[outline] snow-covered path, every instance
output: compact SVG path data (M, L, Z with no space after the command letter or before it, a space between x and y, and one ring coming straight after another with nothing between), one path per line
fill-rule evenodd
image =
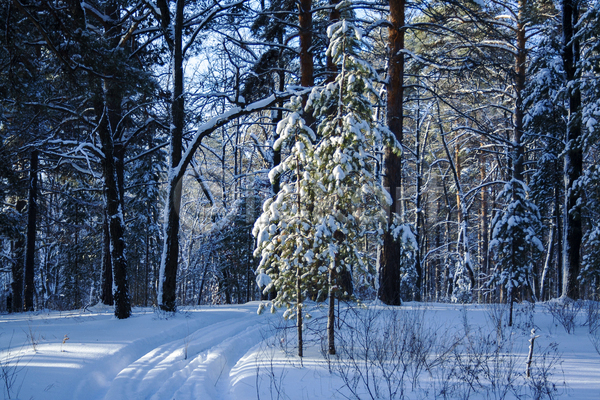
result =
M230 370L249 349L265 339L265 317L256 315L257 303L232 307L216 307L181 312L169 319L150 312L136 312L132 318L121 321L115 319L109 311L85 313L16 314L0 320L0 340L3 361L16 358L19 364L13 369L18 372L12 395L24 399L124 400L145 399L228 399ZM37 343L34 351L30 338ZM62 343L65 336L69 338Z
M257 324L256 313L231 312L224 315L225 319L195 330L189 330L184 338L159 345L123 369L112 383L104 399L121 400L188 398L203 399L226 399L227 395L229 372L238 360L252 347L262 340L261 325Z
M346 373L359 364L348 364L344 355L328 364L321 354L323 343L315 332L321 332L326 310L319 305L311 305L312 326L307 329L305 355L302 365L296 355L293 321L288 324L288 330L281 330L281 313L257 315L258 302L241 305L205 307L180 311L175 315L159 315L148 309L136 309L132 317L126 320L116 320L108 308L65 313L41 312L0 316L0 390L5 390L0 398L31 400L239 400L286 398L295 400L352 398L336 366L345 363ZM536 327L537 338L534 357L539 361L546 350L550 350L547 362L555 363L548 376L557 389L553 393L554 398L600 400L600 356L593 345L582 312L574 333L569 334L551 317L542 303L530 314L520 307L516 317L516 329L504 331L512 337L507 348L514 355L515 379L523 377L529 336L529 323ZM433 327L439 334L439 345L454 340L467 323L476 342L479 333L493 332L487 306L415 303L392 309L374 305L368 309L380 314L386 325L393 315L399 315L411 324L415 315L420 315L424 323ZM447 385L456 389L447 398L487 399L489 389L479 389L466 397L456 379L432 370L422 374L418 389L408 394L407 399L443 398L441 390ZM506 398L533 399L521 379L516 387L521 395ZM8 396L3 375L14 378ZM352 324L353 314L347 313L342 317ZM374 337L383 338L381 331L373 330ZM365 392L359 387L360 399L367 398ZM364 316L371 311L363 309L357 312Z

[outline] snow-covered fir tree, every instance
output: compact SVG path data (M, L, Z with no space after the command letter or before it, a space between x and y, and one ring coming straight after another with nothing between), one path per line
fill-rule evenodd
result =
M582 93L582 97L583 103L581 113L583 132L583 141L582 145L584 152L589 153L593 148L597 148L600 133L600 40L597 39L600 34L600 2L591 2L588 9L581 18L577 27L578 31L577 35L580 41L581 51L581 57L577 65L577 74L579 79L578 88Z
M528 187L521 181L512 178L505 186L499 197L505 199L507 207L496 213L492 223L492 240L489 247L494 253L496 267L490 282L504 288L510 300L511 307L509 327L512 323L512 305L514 301L515 291L520 288L527 287L533 290L534 286L531 281L533 277L532 272L536 258L544 249L539 237L539 233L541 229L541 219L538 207L527 197Z
M327 293L330 301L330 321L333 308L333 300L340 287L336 277L347 270L360 282L368 281L367 277L374 273L359 245L361 238L370 235L379 240L387 224L387 207L391 202L389 195L378 181L370 152L388 144L399 152L399 146L389 131L374 118L373 104L379 100L373 81L377 74L370 64L359 57L363 44L361 31L345 20L329 26L330 43L328 53L339 67L336 79L325 86L313 89L305 108L312 111L318 123L318 143L313 131L306 126L299 113L300 99L294 99L290 105L293 111L278 124L279 139L273 146L277 149L284 144L291 145L291 154L270 174L271 180L288 169L294 174L297 182L284 185L275 199L265 202L262 215L256 223L253 233L257 238L256 255L262 257L256 273L263 271L271 278L263 293L275 288L278 294L272 304L273 308L287 306L285 317L291 317L295 307L297 318L301 318L302 302L309 294ZM327 327L330 331L329 353L334 355L333 325L331 320ZM299 345L301 346L301 319L298 323ZM400 233L399 226L394 232Z
M587 200L583 210L588 216L588 223L587 230L583 237L583 244L586 251L582 258L582 267L578 279L582 284L586 284L593 290L597 290L600 283L600 203L600 170L597 165L593 165L585 171L579 182Z
M599 217L600 197L600 171L598 167L598 146L600 134L600 42L597 38L600 33L600 3L594 1L583 15L578 26L578 34L581 46L581 58L578 64L578 88L582 93L584 101L581 112L582 126L582 146L585 157L584 162L587 167L577 182L579 190L585 200L580 211L586 218L587 224L586 231L583 237L583 245L585 252L582 258L582 267L578 279L596 294L600 284L600 221Z

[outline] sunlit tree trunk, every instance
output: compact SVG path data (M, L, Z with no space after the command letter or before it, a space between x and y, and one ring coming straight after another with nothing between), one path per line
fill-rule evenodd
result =
M402 144L403 136L403 91L404 69L404 56L401 52L404 48L405 0L390 0L389 5L390 10L389 45L390 54L388 66L387 105L387 125L398 141ZM384 303L390 305L400 305L400 272L399 267L400 245L394 240L389 230L383 235L383 243L379 251L379 284L378 297ZM390 224L392 212L399 211L401 187L401 157L393 152L390 148L385 148L383 159L383 186L388 189L392 199L390 218Z

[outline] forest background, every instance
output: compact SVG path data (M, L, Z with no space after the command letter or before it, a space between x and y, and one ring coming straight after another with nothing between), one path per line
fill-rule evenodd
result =
M327 52L327 27L342 19L362 29L360 54L376 71L373 118L387 127L401 146L401 155L379 145L366 150L373 175L390 193L389 216L393 211L406 230L404 245L386 230L382 243L367 234L357 245L367 264L363 272L350 268L324 284L329 292L337 284L360 299L378 298L388 305L410 300L471 302L595 298L600 282L600 182L598 140L600 129L599 1L576 0L466 1L320 1L64 0L4 0L0 7L0 202L1 281L0 310L73 309L99 302L115 306L115 316L127 319L134 305L154 305L173 312L178 305L242 303L268 295L257 290L254 227L264 203L301 177L294 170L269 175L292 152L293 144L275 149L278 123L288 116L287 100L295 94L307 99L310 90L331 84L341 67ZM323 121L301 109L306 124L316 129Z

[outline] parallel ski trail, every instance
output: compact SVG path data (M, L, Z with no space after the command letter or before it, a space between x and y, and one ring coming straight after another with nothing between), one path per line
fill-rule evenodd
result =
M249 311L236 313L224 320L187 333L184 338L164 343L150 350L144 355L121 370L113 380L104 398L108 400L124 400L205 399L228 399L230 370L247 351L262 340L262 324L257 324L256 313ZM185 357L187 346L187 360Z

